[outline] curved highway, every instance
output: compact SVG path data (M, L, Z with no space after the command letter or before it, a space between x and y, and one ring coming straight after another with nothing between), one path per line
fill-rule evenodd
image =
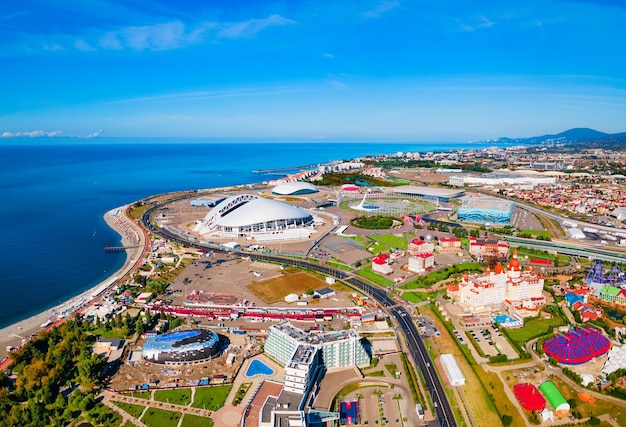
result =
M178 243L197 248L248 257L252 259L290 265L300 268L311 270L343 280L372 297L390 312L397 321L406 338L406 343L413 359L421 371L432 400L437 419L442 427L453 427L457 425L449 402L437 373L422 339L409 312L388 295L385 290L375 287L358 278L352 276L346 272L303 260L268 254L243 252L235 250L229 251L214 245L201 244L184 238L176 233L156 227L152 222L151 217L154 212L165 204L186 198L180 197L149 208L142 216L142 221L145 227L155 234Z

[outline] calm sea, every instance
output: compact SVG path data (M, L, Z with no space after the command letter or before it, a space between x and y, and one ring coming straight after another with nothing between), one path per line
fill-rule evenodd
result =
M384 153L443 151L486 148L484 145L461 143L432 144L420 143L209 143L167 140L100 139L87 141L69 139L19 139L0 142L0 252L2 259L0 270L1 303L0 328L54 306L105 279L124 263L125 253L104 253L103 247L119 244L119 236L107 227L103 219L104 213L111 209L151 195L178 190L207 188L264 181L280 176L254 174L255 169L297 166L313 163Z

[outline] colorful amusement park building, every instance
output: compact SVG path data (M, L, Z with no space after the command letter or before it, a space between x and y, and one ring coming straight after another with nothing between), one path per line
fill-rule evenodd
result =
M488 269L485 273L471 276L465 274L458 285L449 286L447 292L449 297L454 300L465 309L473 313L483 312L507 307L520 316L530 316L537 315L539 308L545 304L546 300L542 293L544 282L543 274L539 275L533 268L523 269L519 262L516 249L512 259L506 268L499 262L493 270Z

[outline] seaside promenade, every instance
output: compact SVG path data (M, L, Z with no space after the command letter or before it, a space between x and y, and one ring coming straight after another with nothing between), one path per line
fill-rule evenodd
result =
M121 246L127 247L126 252L127 256L123 265L108 278L91 288L55 307L1 329L0 330L0 369L4 370L9 368L8 350L10 347L19 348L30 339L38 334L41 330L48 329L63 322L67 319L72 317L75 312L79 312L90 305L98 301L107 290L116 284L117 279L133 271L140 265L146 252L148 243L147 232L140 227L135 221L126 214L128 205L110 210L104 215L104 219L108 226L121 236ZM98 296L94 297L95 292Z

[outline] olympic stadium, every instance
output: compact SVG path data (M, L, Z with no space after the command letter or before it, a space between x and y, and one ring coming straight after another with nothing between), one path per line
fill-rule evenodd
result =
M209 330L203 329L196 329L192 330L184 330L171 332L157 336L148 340L143 347L142 354L143 358L148 362L160 364L180 364L199 363L207 361L218 355L220 349L219 342L219 336L215 333Z
M459 221L465 221L482 223L505 224L509 224L515 207L513 202L508 201L495 198L483 197L467 197L462 206L457 209L457 217Z
M317 187L311 183L305 182L295 181L293 182L289 182L277 185L272 189L272 193L276 195L300 195L317 193L319 191Z
M222 236L239 237L248 236L252 237L269 233L291 235L288 231L299 230L306 228L312 229L314 222L313 216L304 209L281 202L260 197L256 195L246 194L241 194L227 198L216 206L200 221L196 225L194 230L202 234L216 232ZM308 230L305 235L308 237Z

